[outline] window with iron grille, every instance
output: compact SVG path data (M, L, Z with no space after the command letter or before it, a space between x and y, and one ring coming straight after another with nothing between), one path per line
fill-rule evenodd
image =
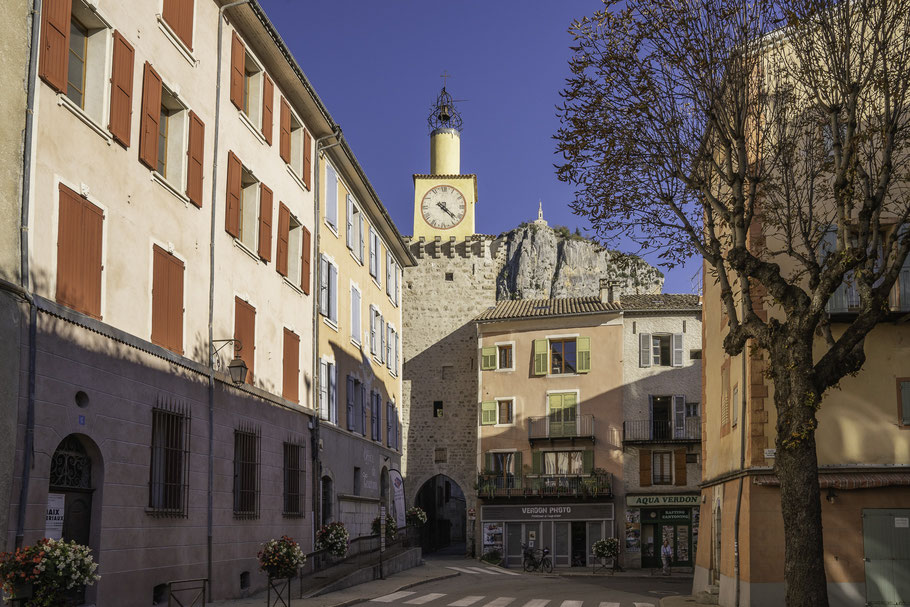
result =
M283 514L287 517L299 517L304 515L303 508L305 497L304 470L304 446L296 443L285 442L283 446L284 460L284 469Z
M185 405L173 402L159 400L158 404L153 410L151 453L149 489L149 509L152 514L164 516L186 516L187 512L190 417Z
M234 431L234 483L233 492L234 504L233 509L235 517L242 518L258 518L260 489L259 482L259 460L260 438L259 430L245 427Z

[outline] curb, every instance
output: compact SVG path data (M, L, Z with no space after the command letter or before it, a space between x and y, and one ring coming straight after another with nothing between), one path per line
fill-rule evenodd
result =
M460 572L454 572L450 574L442 574L438 576L428 578L408 583L400 586L390 591L386 591L380 594L374 596L370 595L350 599L337 603L333 603L324 607L349 607L358 603L371 600L385 595L415 587L423 584L447 579L459 576Z

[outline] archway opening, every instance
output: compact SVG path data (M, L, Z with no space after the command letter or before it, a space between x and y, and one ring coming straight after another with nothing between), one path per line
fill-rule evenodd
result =
M427 522L421 529L421 543L424 553L439 552L464 555L466 551L466 502L464 493L458 484L448 476L437 475L425 482L418 492L415 501L416 505L423 509L427 515Z

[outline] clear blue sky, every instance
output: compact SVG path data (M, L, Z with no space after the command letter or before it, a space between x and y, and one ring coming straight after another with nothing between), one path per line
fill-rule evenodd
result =
M447 88L457 100L464 122L461 153L461 171L478 175L477 232L497 235L537 216L538 199L543 201L545 218L552 224L586 228L587 220L574 215L567 205L573 197L571 187L558 181L553 166L558 160L552 137L559 125L555 111L568 71L567 61L572 37L566 32L571 21L600 8L600 0L321 0L259 0L338 124L402 234L413 232L413 174L429 172L429 139L426 118L442 84L441 73L451 73ZM695 260L686 266L666 273L665 292L692 292L692 277L701 267Z

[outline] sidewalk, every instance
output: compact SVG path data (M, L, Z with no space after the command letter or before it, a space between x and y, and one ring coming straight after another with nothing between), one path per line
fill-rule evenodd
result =
M660 607L690 607L698 605L694 596L672 596L670 597L665 597L660 600Z
M345 607L429 582L455 577L461 574L438 564L425 562L424 564L392 575L383 580L376 580L338 591L306 599L292 599L291 603L292 607ZM242 599L216 601L208 604L220 607L262 607L266 601L266 592L261 593ZM292 587L292 596L296 595L299 587L295 582Z
M582 569L578 568L556 567L553 573L563 577L606 577L648 579L655 578L668 579L668 577L658 573L652 573L650 568L636 569L626 569L622 571L614 572L608 569L602 569L595 571L590 567ZM693 573L689 567L682 571L674 571L669 578L670 579L692 579Z

